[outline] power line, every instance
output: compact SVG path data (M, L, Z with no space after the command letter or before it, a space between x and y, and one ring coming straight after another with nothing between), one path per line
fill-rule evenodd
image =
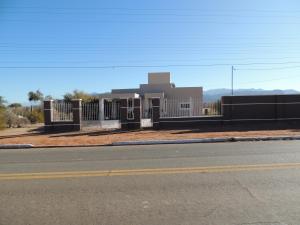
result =
M37 52L19 51L14 51L8 52L0 51L0 55L2 52L4 56L24 56L28 57L28 55L31 55L36 56L34 55L42 56L55 55L56 58L63 55L82 56L100 56L107 55L107 51L90 52L84 51L86 52L71 52L73 51L65 52L54 51L46 52L41 51ZM187 56L187 54L194 57L201 56L203 56L203 51L187 51L183 50L171 51L166 50L162 51L155 50L157 51L152 51L144 52L144 55L151 56L157 56L158 54L161 56L171 56L169 55ZM219 52L214 52L214 53L219 55L220 56L248 56L253 53L258 54L263 54L266 52L262 51L258 52L248 51L243 51L239 50L241 51L229 52L230 51L224 52L225 51ZM268 53L270 53L278 55L287 54L294 55L298 53L298 51L294 50L296 51L271 51L273 52L268 51ZM128 53L129 52L123 51L118 51L117 53L118 55L122 55L127 57Z
M232 14L225 13L213 13L203 12L196 14L188 14L160 13L150 13L146 12L140 13L131 13L117 12L119 13L113 12L101 12L101 14L98 13L100 12L88 12L84 11L74 12L61 12L55 11L44 10L40 11L5 11L6 14L40 14L61 15L87 15L108 16L161 16L183 17L220 17L249 18L253 18L253 14L246 15L244 14L240 14L240 12ZM292 16L290 12L288 15L284 15L280 14L274 15L267 14L261 15L259 14L254 16L257 18L257 17L262 18L299 18L298 11L297 14L293 15Z
M153 60L126 60L128 61L120 60L115 60L111 61L107 60L89 60L61 61L45 60L35 61L37 60L31 61L27 61L21 60L23 61L17 60L19 61L13 60L0 60L0 63L52 63L69 63L67 64L73 63L77 63L75 64L82 63L137 63L158 62L195 62L211 60L216 60L235 61L239 61L260 60L276 60L295 59L300 60L300 57L288 57L258 58L218 58L212 57L214 58L209 58L205 57L207 58L187 59L178 59L174 60L170 59L163 59L157 60L159 59Z
M277 39L282 41L283 40L299 40L299 36L279 36L280 34L279 33L276 37L272 36L248 36L250 35L244 36L225 36L217 35L219 36L214 36L214 39L221 40L231 40L229 41L235 40L236 44L241 42L236 42L236 41L247 40L252 40L250 41L257 40L272 40ZM198 40L211 40L211 36L200 36L192 35L186 36L162 35L162 34L158 36L150 36L152 37L147 36L143 37L143 40L155 40L155 38L159 39L160 40L167 40L169 41L171 37L173 41L174 40L189 40L193 39ZM113 36L86 36L80 37L81 36L76 37L79 39L86 40L111 40L115 38L119 39L119 35L115 35ZM31 33L22 33L22 37L26 36L29 37L35 37L38 33L39 37L43 37L39 31L37 34ZM6 38L10 39L16 36L8 36L7 34L3 33L1 35L2 38ZM58 37L55 35L47 34L45 37L53 39L55 39ZM131 38L136 38L140 39L136 34L132 35L128 35L128 33L127 32L126 37ZM67 33L73 38L76 33Z
M245 47L254 48L258 48L291 47L291 45L299 45L300 47L300 42L290 43L292 42L286 43L281 43L239 43L231 44L233 43L226 44L220 43L222 44L205 44L201 45L195 44L191 45L183 44L120 44L100 45L96 43L94 44L72 43L56 43L32 44L4 43L0 43L0 48L3 48L5 50L9 50L9 48L22 49L53 49L57 48L62 49L95 49L106 48L104 49L111 48L188 48L192 49L205 48L241 48Z
M75 23L73 22L80 23L106 23L127 24L205 24L226 25L299 25L300 23L300 22L233 22L215 21L182 21L184 20L179 21L169 20L170 21L164 20L156 20L158 21L150 20L146 21L136 20L62 20L58 19L44 20L38 19L40 20L19 20L15 19L17 20L2 20L2 22L23 23L42 23L49 22L70 23Z
M159 65L117 65L97 66L0 66L0 68L5 69L107 69L126 68L152 68L173 67L214 67L225 66L229 66L232 64L225 63L221 63L219 64L179 64ZM300 63L300 62L294 62L268 63L264 63L258 62L256 63L243 63L235 64L235 66L256 65L269 65L288 64L292 64L296 63L300 64ZM284 67L286 68L293 68L300 67L300 65L299 66ZM283 67L282 67L278 69L280 69L285 68Z
M286 10L258 9L243 9L231 10L233 9L225 10L208 9L186 8L138 8L116 7L63 7L58 7L36 6L22 6L8 7L3 6L0 8L5 9L40 9L61 10L89 10L93 11L98 10L112 10L133 11L193 11L197 12L201 11L210 12L239 12L237 13L244 12L248 12L267 13L296 13L300 12L300 10Z

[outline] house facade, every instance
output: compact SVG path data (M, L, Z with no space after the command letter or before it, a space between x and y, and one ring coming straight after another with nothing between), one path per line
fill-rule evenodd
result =
M160 117L181 117L185 116L189 117L194 116L202 116L203 100L203 87L176 87L174 83L171 82L171 76L169 72L161 72L159 73L148 73L148 84L140 84L139 88L127 89L114 89L109 93L100 95L100 101L102 102L104 119L117 119L118 115L119 99L141 98L142 114L142 118L151 118L152 114L152 101L155 97L160 99Z

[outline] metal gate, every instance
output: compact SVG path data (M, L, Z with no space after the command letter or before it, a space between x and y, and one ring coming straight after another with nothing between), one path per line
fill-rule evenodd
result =
M146 98L148 99L143 99L142 104L142 106L141 127L145 128L148 127L153 127L153 108L152 99L150 98Z
M101 128L106 129L119 129L121 128L120 117L121 119L120 104L120 100L118 99L103 99L99 102L101 102L101 109L100 113L101 117L100 116L101 122Z
M99 101L94 101L96 102L83 102L82 105L81 116L82 128L101 128L100 114L100 110Z
M105 99L97 101L91 102L83 102L82 105L82 117L81 115L82 127L84 129L117 129L121 127L120 124L120 102L116 100L103 100Z

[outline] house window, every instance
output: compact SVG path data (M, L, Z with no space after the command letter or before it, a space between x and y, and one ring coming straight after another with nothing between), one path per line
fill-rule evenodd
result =
M131 98L127 100L127 119L130 120L134 120L134 99Z
M190 110L191 106L191 104L189 103L180 103L180 109L183 110Z

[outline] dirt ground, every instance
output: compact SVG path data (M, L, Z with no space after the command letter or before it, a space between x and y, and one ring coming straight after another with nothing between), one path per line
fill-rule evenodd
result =
M32 144L36 146L63 146L86 145L101 145L112 144L112 142L142 140L170 140L202 138L231 137L254 137L277 136L295 136L300 135L300 129L289 129L257 130L249 130L249 131L233 129L225 131L209 131L185 129L186 130L161 130L157 131L153 130L129 131L130 132L114 131L107 131L103 130L94 131L96 130L77 132L62 133L48 134L43 132L41 128L33 127L31 128L17 128L2 130L0 132L0 144Z

